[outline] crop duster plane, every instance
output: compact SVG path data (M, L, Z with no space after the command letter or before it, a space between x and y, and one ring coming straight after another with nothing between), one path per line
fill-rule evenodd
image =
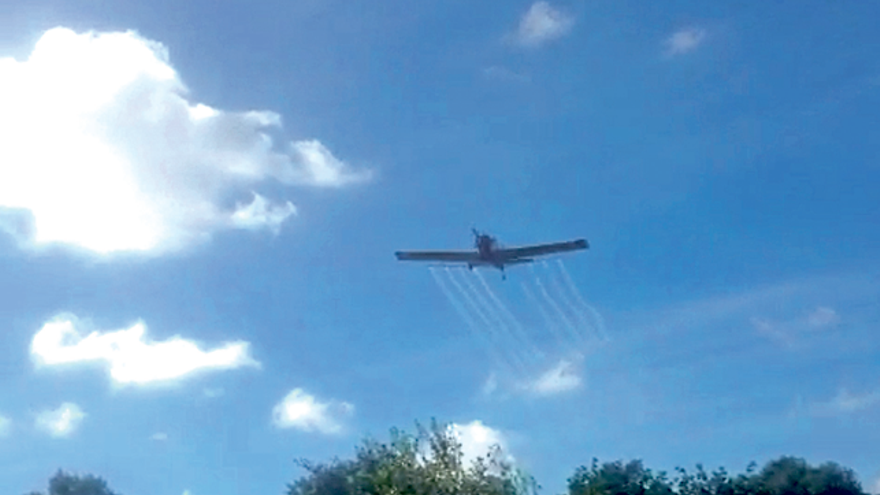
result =
M588 242L584 239L570 241L515 247L501 247L495 238L473 229L473 233L475 237L475 250L439 251L399 251L395 253L398 260L405 261L431 261L451 263L466 263L469 269L473 270L474 266L493 266L502 271L502 278L506 278L504 271L505 265L523 264L533 262L535 257L577 250L588 249Z

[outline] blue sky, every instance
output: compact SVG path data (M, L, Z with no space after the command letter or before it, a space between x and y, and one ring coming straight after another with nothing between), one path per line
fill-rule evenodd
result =
M497 442L550 493L559 493L575 468L591 459L639 458L656 470L701 463L737 471L785 453L856 468L866 487L880 493L877 416L880 410L878 220L880 64L877 4L808 2L758 6L700 2L383 2L312 0L293 2L35 2L0 2L0 392L0 485L21 492L41 488L56 468L100 474L125 495L277 493L300 474L292 459L349 456L359 439L435 417L454 423L470 453ZM472 227L487 230L509 245L587 237L591 250L527 267L471 273L396 262L393 251L411 248L467 248Z

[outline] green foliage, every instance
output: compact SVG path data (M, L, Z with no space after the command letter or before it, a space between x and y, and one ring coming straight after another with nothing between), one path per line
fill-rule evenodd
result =
M804 460L792 457L783 457L767 464L757 476L764 495L838 495L861 494L862 490L854 472L844 468L834 463L826 463L816 467L809 466Z
M505 460L498 446L469 465L465 465L461 446L450 427L432 421L429 429L417 424L417 434L413 435L393 428L386 444L369 438L357 447L354 459L317 464L304 460L297 461L307 474L287 486L287 495L536 495L538 487L532 478ZM802 458L782 457L767 463L759 472L755 463L751 463L743 474L731 476L723 468L707 473L699 463L693 473L679 467L673 480L664 472L654 472L645 468L640 460L608 462L600 465L596 458L589 467L579 467L568 481L568 495L866 495L853 471L834 463L811 466ZM79 476L59 471L50 480L47 495L116 495L103 479L91 475ZM44 495L37 491L27 495Z
M621 461L606 463L600 466L597 459L594 459L590 468L582 467L578 468L572 478L568 479L569 495L602 495L606 494L621 495L671 495L672 491L666 479L665 472L655 476L650 470L644 468L640 460L634 460L624 465Z
M732 477L722 468L708 474L699 463L692 474L681 468L676 468L678 475L674 480L668 480L663 472L656 475L643 467L640 461L632 461L625 465L621 461L599 465L595 458L590 468L582 467L577 469L573 477L569 479L569 495L865 495L853 471L832 463L827 463L817 467L810 466L802 459L791 457L783 457L768 463L760 472L755 473L756 464L750 464L745 474Z
M59 470L49 481L49 486L48 495L119 495L108 488L106 481L98 477L91 475L80 476L69 474ZM27 495L43 495L38 492L32 492Z
M346 461L335 460L328 464L313 464L307 461L298 462L309 474L288 486L288 495L518 495L536 491L536 487L530 477L512 467L501 458L500 450L496 448L485 456L477 459L469 466L465 465L460 444L447 426L433 421L430 430L417 425L419 435L412 435L392 428L388 444L369 439L357 448L355 459Z

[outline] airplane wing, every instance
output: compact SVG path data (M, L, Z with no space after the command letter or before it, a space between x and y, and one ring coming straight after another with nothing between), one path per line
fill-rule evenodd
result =
M517 258L546 255L557 253L584 249L588 249L589 245L585 239L578 239L578 240L562 242L528 246L497 249L496 254L504 258Z
M398 260L425 261L458 262L474 262L479 261L479 253L476 251L399 251L395 253Z

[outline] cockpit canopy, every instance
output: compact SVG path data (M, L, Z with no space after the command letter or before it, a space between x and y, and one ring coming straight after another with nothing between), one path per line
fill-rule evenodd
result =
M496 247L497 243L496 239L491 236L483 234L476 234L475 246L479 251L482 255L488 255Z

